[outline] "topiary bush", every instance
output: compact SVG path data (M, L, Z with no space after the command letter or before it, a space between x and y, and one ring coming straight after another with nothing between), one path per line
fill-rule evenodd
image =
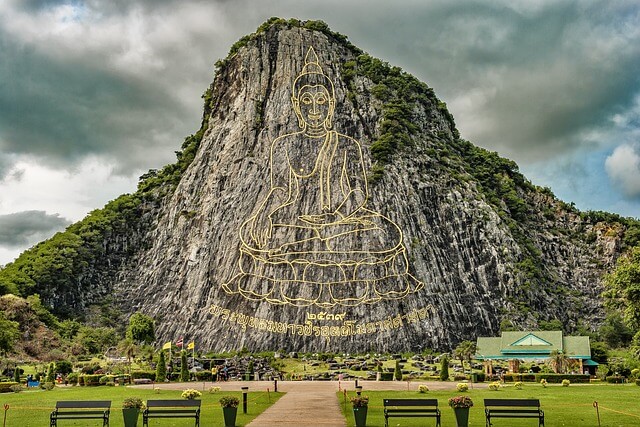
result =
M570 385L570 381L569 379L566 379L562 380L562 386L564 387L568 387Z
M499 390L501 386L500 382L495 381L495 382L490 383L488 387L490 391L497 391Z
M418 390L419 393L425 393L429 391L428 387L425 385L419 385Z
M67 383L73 386L77 385L79 380L79 376L81 376L77 373L71 373L67 375L66 379Z
M606 380L607 383L616 384L622 384L625 382L625 378L623 376L617 375L619 376L613 375L611 376L607 376L605 380Z
M0 393L4 393L11 392L12 390L11 386L20 385L16 382L0 382Z
M464 383L458 383L456 387L457 391L462 392L467 392L469 387L468 388L468 384Z
M521 390L523 387L524 383L520 381L519 382L515 382L514 384L514 388L518 390Z

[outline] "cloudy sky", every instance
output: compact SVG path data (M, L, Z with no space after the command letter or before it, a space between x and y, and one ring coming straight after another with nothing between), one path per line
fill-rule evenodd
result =
M399 66L429 84L448 105L464 138L516 161L533 184L550 187L558 197L584 210L603 210L640 218L640 3L636 1L588 1L518 0L491 1L363 0L201 0L1 0L0 5L0 265L10 262L22 251L121 194L134 191L139 174L171 162L184 137L196 131L201 117L202 94L213 78L213 63L226 55L231 44L272 16L320 19L372 55Z

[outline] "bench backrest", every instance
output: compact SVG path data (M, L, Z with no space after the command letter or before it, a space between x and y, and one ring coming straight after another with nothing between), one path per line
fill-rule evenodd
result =
M437 399L383 399L383 404L386 408L386 406L433 406L437 407L438 403Z
M76 409L81 408L105 408L109 409L111 405L111 401L56 401L56 409L68 409L72 408Z
M187 400L183 399L181 400L148 400L146 404L146 408L157 407L201 407L201 400Z
M540 407L539 399L484 399L484 407L488 406L511 407Z

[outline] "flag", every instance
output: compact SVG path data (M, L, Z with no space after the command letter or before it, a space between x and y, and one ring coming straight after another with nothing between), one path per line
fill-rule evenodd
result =
M169 342L165 343L162 347L163 350L167 349L171 349L171 344L172 344L170 340Z
M180 337L176 343L176 346L182 348L183 346L183 337Z
M187 348L188 350L196 348L195 347L195 342L193 341L187 344Z

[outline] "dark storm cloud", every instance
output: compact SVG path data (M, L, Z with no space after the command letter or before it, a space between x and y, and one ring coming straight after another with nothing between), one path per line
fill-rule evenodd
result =
M43 211L32 210L4 215L0 215L0 246L8 248L17 248L32 244L49 237L56 232L62 230L71 223L57 214L50 215Z
M117 158L123 171L160 165L199 124L201 105L199 97L211 80L213 61L225 56L231 44L272 16L325 20L333 30L346 34L359 47L413 74L433 87L440 98L448 103L465 138L522 162L550 158L588 144L609 144L620 135L612 135L610 117L626 109L640 92L637 71L640 67L640 7L637 2L527 1L401 1L376 0L305 2L291 0L237 1L128 0L44 1L13 2L15 9L38 15L61 5L72 5L78 9L66 19L83 21L76 40L67 35L73 31L50 31L51 40L35 42L16 32L0 34L0 152L29 154L71 163L90 153ZM42 25L55 25L40 19ZM123 64L132 63L130 71Z
M30 46L18 47L10 43L10 37L2 37L0 44L0 55L3 59L0 69L0 149L5 152L20 154L28 154L41 158L46 157L49 163L71 164L89 154L107 155L117 157L125 170L138 165L149 156L140 151L141 145L150 150L156 141L154 135L171 133L178 124L186 120L183 112L171 93L140 80L128 80L103 70L93 69L90 64L46 57Z

